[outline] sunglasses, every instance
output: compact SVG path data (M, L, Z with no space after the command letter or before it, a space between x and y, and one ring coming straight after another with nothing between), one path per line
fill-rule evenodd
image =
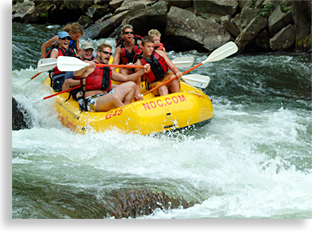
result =
M67 36L68 37L61 38L61 40L67 40L65 39L70 40L71 40L71 37Z
M124 32L124 34L133 34L135 32Z
M101 51L102 53L112 55L112 53L110 52L105 51Z
M90 51L88 52L93 52L93 49L91 48L87 49L83 49L87 52Z

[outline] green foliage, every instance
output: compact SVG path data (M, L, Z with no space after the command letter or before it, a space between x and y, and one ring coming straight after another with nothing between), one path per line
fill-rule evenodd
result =
M265 4L263 8L264 8L263 12L260 13L261 16L267 16L271 14L271 11L273 7L273 4L268 3L266 4Z
M292 6L287 6L288 4L288 0L281 0L281 7L282 11L286 13L290 11L293 13L292 8Z
M296 44L297 47L301 47L307 49L307 48L311 48L311 38L308 34L308 36L306 36L302 38L297 39Z

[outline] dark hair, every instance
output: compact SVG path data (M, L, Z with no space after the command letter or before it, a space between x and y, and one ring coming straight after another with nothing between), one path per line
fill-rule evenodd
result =
M154 43L154 39L150 36L144 36L142 39L142 43L141 41L142 45L143 46L144 46L146 42L150 42Z

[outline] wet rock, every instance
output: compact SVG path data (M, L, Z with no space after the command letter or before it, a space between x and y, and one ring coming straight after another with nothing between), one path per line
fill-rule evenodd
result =
M194 0L194 10L199 13L206 13L222 15L231 15L231 16L236 12L238 5L238 4L237 0Z
M34 12L35 8L35 6L34 2L28 2L30 1L25 2L21 2L17 1L16 4L13 4L12 9L12 21L15 22L23 22L23 19L26 14L30 13L30 14Z
M94 24L86 29L84 32L83 36L81 36L82 39L86 39L90 38L95 39L104 38L108 37L111 33L113 33L115 28L124 20L128 13L128 10L117 15L115 15L103 21L98 21L98 23Z
M219 24L212 20L206 20L186 10L175 7L171 7L168 16L167 21L167 25L164 31L166 37L165 41L174 45L173 49L183 51L189 50L191 48L203 51L207 50L211 51L229 41L231 37L229 33ZM182 17L185 20L181 20Z
M293 25L288 25L288 26L284 28L280 31L271 39L270 40L270 48L274 51L286 51L293 47L294 47L296 40L296 27Z
M120 7L124 0L113 0L109 2L109 4L112 8L117 9L119 7Z
M292 1L291 4L292 9L293 13L293 17L295 22L296 28L296 49L300 51L307 51L311 49L311 2L309 1Z
M16 100L12 96L12 130L18 130L28 128L28 126L24 120L24 115L20 106Z
M88 8L86 15L90 17L91 19L95 21L101 18L107 14L111 13L113 12L108 4L103 6L98 5L94 5Z
M166 193L162 192L158 193L148 189L122 189L111 193L106 200L105 204L106 212L105 216L109 216L114 217L118 219L123 218L134 218L139 217L145 215L149 215L153 213L157 209L166 210L171 209L175 209L180 207L187 208L193 206L195 202L189 202L185 201L182 197L175 198L169 197Z
M124 11L136 9L144 9L146 5L147 6L150 5L156 2L155 0L139 0L141 1L133 0L124 0L122 4L119 8L116 9L115 13L117 14Z
M258 16L254 18L248 25L240 34L236 39L235 42L239 45L239 49L241 53L245 48L247 45L247 43L250 47L252 44L248 44L254 42L255 42L257 35L263 31L263 29L267 27L267 23L268 19L264 17L260 16Z
M272 37L279 31L283 28L290 24L294 24L294 22L291 11L289 11L286 13L281 11L281 6L279 5L272 14L269 18L268 24L271 36Z
M240 31L235 24L231 22L231 17L229 15L221 17L221 24L224 28L225 29L229 32L230 32L230 34L236 38L240 33Z
M168 10L166 2L159 2L157 3L156 3L151 6L144 6L144 8L135 10L134 12L133 9L126 18L123 23L124 24L128 23L129 24L133 25L135 33L140 35L142 36L147 35L149 30L152 29L157 29L162 32L166 25L167 16L167 12Z
M170 6L175 6L180 8L185 9L193 6L193 0L184 0L180 1L174 0L168 0L166 1L168 4L168 8L172 7Z

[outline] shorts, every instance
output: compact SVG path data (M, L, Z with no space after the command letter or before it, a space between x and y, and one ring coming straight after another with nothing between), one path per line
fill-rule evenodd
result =
M85 99L85 100L82 98L78 99L78 103L79 103L80 110L84 111L85 109L85 102L87 103L87 111L93 112L97 112L96 107L96 102L99 97L109 94L116 94L114 90L115 89L111 89L108 93L105 93L93 95L86 98Z
M149 84L148 90L152 89L160 85L166 81L168 81L170 78L171 77L175 75L171 72L168 72L163 78L157 81L150 83ZM158 89L154 90L153 93L155 95L159 95L158 91L159 87ZM168 84L167 82L166 86L168 87L169 82Z

